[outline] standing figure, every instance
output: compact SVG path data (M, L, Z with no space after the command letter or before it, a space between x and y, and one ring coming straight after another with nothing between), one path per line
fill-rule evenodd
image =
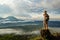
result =
M44 15L44 19L43 23L44 21L44 26L47 31L48 27L49 15L48 16L47 11L44 11L43 17Z

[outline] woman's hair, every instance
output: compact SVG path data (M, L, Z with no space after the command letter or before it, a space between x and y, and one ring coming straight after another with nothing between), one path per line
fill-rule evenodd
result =
M47 14L47 11L45 9L44 13Z

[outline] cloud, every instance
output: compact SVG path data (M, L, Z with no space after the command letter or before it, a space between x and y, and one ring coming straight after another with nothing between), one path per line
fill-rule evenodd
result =
M12 9L7 5L0 5L0 13L11 13L12 11Z
M14 10L12 9L7 5L6 4L2 5L0 3L0 17L6 17L10 15L11 15L12 11Z
M60 8L59 3L60 5L60 0L40 0L38 3L36 0L37 3L34 2L36 7L41 7L50 9L51 8L55 8L53 9Z
M31 19L31 20L36 20L36 19L39 20L42 19L42 12L44 11L45 8L48 11L48 14L50 14L50 17L51 15L53 16L53 14L56 14L59 15L60 14L60 11L59 10L60 10L60 5L59 4L60 4L60 0L19 0L17 1L17 0L0 0L0 4L4 6L2 10L0 6L0 8L2 11L0 11L1 12L3 13L3 10L5 14L1 14L1 15L4 15L4 17L7 15L8 17L9 15L15 16L19 18L22 18L22 19L28 19L29 20ZM9 14L6 14L6 13L9 13ZM51 18L54 18L54 17L51 17ZM6 10L5 9L6 9ZM52 13L52 14L51 14ZM55 16L55 15L54 15ZM57 16L58 17L58 16ZM59 16L60 17L60 16ZM41 17L41 18L40 18Z
M0 29L0 34L13 34L11 33L17 34L21 34L19 35L25 34L24 30L20 29L16 30L18 29Z

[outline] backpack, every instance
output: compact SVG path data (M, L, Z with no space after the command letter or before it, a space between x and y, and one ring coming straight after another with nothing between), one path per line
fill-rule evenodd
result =
M50 20L49 19L49 15L47 13L46 17L46 21Z

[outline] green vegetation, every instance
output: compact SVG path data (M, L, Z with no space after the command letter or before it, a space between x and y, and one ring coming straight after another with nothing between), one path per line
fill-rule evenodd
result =
M30 40L30 39L35 37L37 35L22 35L10 34L3 34L5 35L0 35L0 40Z
M37 36L33 38L29 39L32 40L60 40L60 33L54 33L51 35L54 35L50 37L52 37L52 39L46 38L41 37L43 36Z
M0 35L0 40L28 40L28 38L26 36L22 35L15 35L11 34L7 34L5 35Z
M42 36L33 34L29 35L22 35L10 34L2 34L4 35L0 35L0 40L49 40L44 38ZM60 40L60 33L54 33L52 34L54 38L54 40Z

